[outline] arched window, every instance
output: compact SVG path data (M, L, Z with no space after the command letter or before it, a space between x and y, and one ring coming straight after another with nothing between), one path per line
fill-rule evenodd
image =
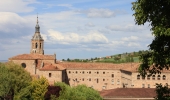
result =
M36 43L35 45L37 49L38 45L38 44Z
M26 68L26 64L25 63L21 63L21 66L24 68Z
M140 79L140 75L137 75L137 79L139 80Z
M166 76L164 74L163 76L163 80L166 80Z
M162 76L158 75L157 78L157 80L160 80L160 77Z
M150 75L147 75L147 79L150 80Z
M40 50L41 48L41 42L40 44Z
M152 80L155 80L155 75L153 75L152 78Z
M89 71L89 74L91 74L91 71Z

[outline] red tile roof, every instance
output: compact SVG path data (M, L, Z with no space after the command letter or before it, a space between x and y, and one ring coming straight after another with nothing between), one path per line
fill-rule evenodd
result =
M131 63L124 63L120 64L106 63L84 63L70 62L62 62L64 63L59 63L59 64L67 69L77 69L81 70L85 69L89 70L88 69L92 70L99 69L105 70L118 69L126 69L127 67L131 67ZM132 66L138 66L139 63L133 63L134 65Z
M156 95L155 88L118 88L116 89L104 90L100 92L100 95L105 98L152 98L156 97Z
M43 67L38 70L43 71L53 71L60 70L64 70L66 68L64 68L58 64L56 64L46 63L46 65L45 63Z
M20 55L19 55L9 58L9 60L26 60L39 59L50 60L54 60L55 58L55 56L53 55L48 55L34 54L22 54Z

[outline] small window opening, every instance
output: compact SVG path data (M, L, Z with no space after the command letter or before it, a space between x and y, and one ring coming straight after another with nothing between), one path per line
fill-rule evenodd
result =
M49 73L49 77L53 76L51 75L53 74Z

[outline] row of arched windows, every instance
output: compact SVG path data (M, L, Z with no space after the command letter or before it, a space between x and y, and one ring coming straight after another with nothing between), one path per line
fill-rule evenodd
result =
M162 77L160 76L162 75L157 75L158 76L156 77L157 76L155 75L151 75L153 76L148 75L147 78L147 80L153 79L151 80L156 80L156 79L157 77L157 81L158 80L161 80L161 79L162 78L162 80L165 80L166 80L166 76L164 75L163 74ZM141 76L139 75L137 75L137 79L140 80ZM143 81L146 77L142 77Z

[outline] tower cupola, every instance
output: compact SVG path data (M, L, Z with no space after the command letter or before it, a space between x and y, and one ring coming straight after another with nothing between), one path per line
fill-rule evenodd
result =
M34 35L31 40L31 49L30 53L33 54L44 54L44 41L40 33L40 28L38 20L38 15L37 18L37 22L35 27L35 31Z

